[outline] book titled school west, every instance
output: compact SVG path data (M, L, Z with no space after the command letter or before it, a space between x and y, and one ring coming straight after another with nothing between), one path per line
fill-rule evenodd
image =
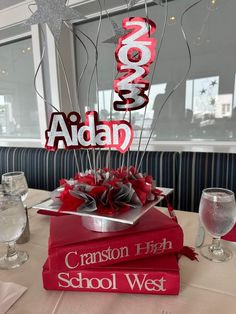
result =
M175 254L159 256L150 257L146 259L137 260L125 262L99 268L99 267L77 270L63 270L49 269L48 265L48 261L45 263L43 271L43 280L44 288L48 290L61 290L80 291L126 293L159 294L178 294L180 287L180 280L178 263Z

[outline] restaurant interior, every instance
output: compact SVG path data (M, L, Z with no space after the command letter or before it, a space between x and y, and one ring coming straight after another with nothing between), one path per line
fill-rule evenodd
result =
M67 313L92 314L146 313L165 314L234 314L236 303L236 282L233 278L236 262L236 207L235 203L236 183L236 55L235 19L236 0L0 0L0 274L0 313L30 314ZM18 203L13 207L22 209L24 224L20 227L20 216L15 218L5 210L18 197ZM142 236L139 233L152 211L161 213L156 226L151 217ZM67 245L72 249L63 259L65 264L58 273L60 254ZM145 250L137 240L154 245L146 249L147 260L136 256ZM136 253L133 266L130 255L131 241L136 236ZM136 279L126 288L127 271ZM85 229L90 233L82 244L83 235L79 228ZM97 247L92 259L88 263L88 253ZM9 234L19 228L18 235L10 239ZM79 263L97 264L83 269ZM176 269L169 264L174 255ZM164 255L162 270L158 257ZM118 241L128 246L117 249ZM156 258L155 265L149 260L150 256ZM154 233L159 235L155 246ZM167 216L170 224L163 225ZM20 180L22 190L16 187ZM99 265L106 258L109 262Z

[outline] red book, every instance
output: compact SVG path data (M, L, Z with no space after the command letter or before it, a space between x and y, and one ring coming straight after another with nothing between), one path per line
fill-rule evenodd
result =
M148 211L139 221L137 224L128 229L122 231L101 233L88 230L81 224L81 217L72 215L57 217L51 217L50 232L48 252L48 261L49 269L79 270L79 269L97 266L109 265L125 261L139 259L152 256L179 252L183 247L183 232L180 226L166 215L153 208Z
M51 269L49 271L48 260L43 267L43 280L44 288L50 290L63 290L80 291L103 292L126 293L134 293L166 295L175 295L179 293L180 283L179 269L176 256L174 255L167 255L160 257L156 256L145 259L126 262L112 265L105 267L66 271Z

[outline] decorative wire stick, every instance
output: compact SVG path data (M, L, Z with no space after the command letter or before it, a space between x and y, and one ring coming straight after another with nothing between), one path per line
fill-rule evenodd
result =
M78 159L76 154L76 150L74 149L73 148L73 152L76 165L77 171L78 173L79 171L79 166ZM81 160L81 152L79 149L80 158Z
M55 41L55 45L57 53L60 63L62 67L63 73L65 79L67 90L68 95L69 99L70 105L73 111L76 111L76 109L72 101L71 93L69 84L68 79L68 77L63 60L60 53L57 43ZM75 149L73 149L73 152L75 160L77 171L78 173L80 170L78 160ZM80 158L81 160L81 153L79 150Z
M79 114L81 115L79 95L79 89L82 79L83 76L85 72L88 65L89 60L89 56L88 51L86 46L73 29L69 27L70 26L66 23L65 22L66 27L70 30L77 40L81 43L85 50L86 54L86 63L78 80L77 85L77 92L78 110ZM90 159L90 155L88 149L87 150L87 155L90 167L91 170L92 168L92 164ZM84 173L85 171L83 163L81 163L82 167L82 172ZM82 153L79 150L80 154ZM82 158L81 159L82 161Z
M187 49L189 57L189 64L186 72L184 76L183 77L170 92L163 103L157 115L157 117L154 122L154 125L150 133L150 135L146 144L145 149L142 154L141 159L138 166L137 171L141 166L141 164L148 146L155 128L159 117L165 105L168 100L176 90L186 79L190 71L192 63L192 56L189 44L187 39L186 34L183 27L183 19L186 13L196 5L200 3L203 0L198 0L185 9L181 16L181 30Z
M111 91L110 102L110 122L112 119L112 113L114 97L114 89L113 87ZM113 82L114 80L118 75L118 72L116 70L116 61L114 57L113 69L113 73L112 78L113 76ZM109 148L108 155L107 163L106 167L110 168L111 151L111 148ZM116 75L115 73L116 71Z
M34 77L33 81L34 87L36 93L45 103L47 105L51 107L56 111L58 112L59 110L57 108L47 101L47 100L43 95L39 93L36 82L39 71L42 65L45 54L46 47L45 38L45 34L41 26L39 24L39 29L42 34L43 38L43 46L42 51L41 58L37 67ZM33 12L30 7L33 6L35 6L35 4L29 4L28 7L29 10L32 14Z
M167 23L168 11L168 2L169 1L165 0L165 16L164 23L161 36L159 48L157 52L156 58L154 64L153 70L150 82L150 87L148 91L148 97L149 97L151 89L151 86L153 81L156 68L158 59L159 59L159 56L163 41L165 33ZM141 131L139 139L138 148L136 156L135 167L137 168L138 163L138 159L141 147L142 138L144 126L147 109L147 106L145 106L144 111L143 119L142 124Z
M68 95L70 104L73 111L76 111L75 105L73 104L71 94L70 88L68 80L68 77L63 60L60 53L57 43L55 41L55 45L59 59L60 62L62 67L63 73L65 79L67 90ZM73 149L74 156L76 165L77 171L80 172L79 169L79 165L78 160L75 149ZM81 160L81 153L79 149L80 158Z
M94 47L95 51L96 49L96 47L94 43L90 37L85 33L82 31L78 29L79 32L85 37L89 40ZM86 47L79 38L77 34L75 33L74 33L77 39L80 40L80 41L83 45L85 47ZM87 48L85 49L86 51L86 53L88 57L87 60L89 63L89 57ZM87 103L89 104L89 99L87 99Z
M125 1L125 3L127 7L127 14L129 18L130 16L130 9L129 2L126 0Z
M45 103L47 105L51 107L56 111L59 112L59 111L55 106L48 102L46 98L38 91L36 82L39 71L42 65L45 54L45 48L46 50L45 43L43 43L43 47L42 51L41 58L37 67L34 77L33 81L34 87L36 93ZM39 27L40 31L42 31L42 29L43 28Z
M114 88L111 89L110 104L110 122L112 119L112 111L113 107L114 93ZM109 170L110 169L111 163L111 149L109 146L108 155L108 156L106 160L106 166ZM112 78L113 76L113 81L118 76L118 72L116 68L116 60L114 57L113 62L113 73ZM104 9L108 18L111 24L111 20L110 15L106 7L106 0L104 0ZM113 35L115 35L115 32L113 26L112 29Z
M130 147L127 152L127 169L129 169L130 165ZM129 111L129 122L131 125L131 111Z
M95 48L95 55L96 57L95 62L90 78L88 87L87 98L87 103L89 107L90 98L89 100L90 95L92 82L94 74L95 74L96 68L96 64L98 56L97 48L96 43L95 45L93 41L93 44Z
M89 149L86 149L87 157L88 157L89 167L91 169L93 169L90 156Z
M80 103L79 98L79 91L78 93L80 86L81 82L87 68L89 61L89 57L88 50L86 46L73 29L65 21L64 23L69 30L82 45L85 51L86 55L86 62L84 67L79 77L77 84L77 91L76 89L77 94L78 106L78 111L80 114L81 115Z
M51 106L55 111L59 112L59 110L57 108L47 101L45 97L39 93L37 89L36 82L37 76L41 66L42 66L43 58L44 60L46 46L45 41L45 34L40 24L39 27L39 28L43 36L43 48L41 58L38 66L35 73L34 78L34 88L36 93L40 98L44 100L45 104ZM78 173L79 171L79 166L78 161L75 150L73 150L76 166ZM28 6L28 7L32 14L33 13L30 7L32 4ZM62 61L61 56L60 59L60 60L63 65L63 67L64 69L64 65ZM55 44L57 51L59 52L57 45ZM59 53L58 55L59 57L61 55ZM68 81L66 77L67 82L68 84ZM72 102L71 103L72 105Z
M78 31L91 42L95 49L97 55L97 48L92 39L86 34L83 31L79 30ZM90 157L89 150L87 150L87 154L89 163L90 169L94 169L94 170L96 174L96 165L95 163L93 168L92 165L92 163ZM89 90L87 96L87 103L89 107L89 101L90 87L93 75L94 75L95 68L94 66L93 72L91 76L89 86ZM74 31L73 32L74 36L75 34L76 39L80 40L79 39L79 38L77 34L76 35ZM95 160L95 156L93 156L93 163ZM93 151L95 154L94 150ZM87 49L86 50L87 52Z
M97 108L98 113L100 112L100 108L99 93L98 73L98 42L101 28L102 16L102 7L100 1L101 0L97 0L98 3L100 8L99 17L99 22L98 27L95 44L96 48L96 55L95 70L95 74L96 90ZM93 151L95 166L95 174L96 174L96 170L98 167L99 155L97 155L97 160L95 157L95 148ZM101 149L101 147L99 150L100 153ZM95 176L95 181L96 179L96 175ZM101 162L100 160L100 164L101 166Z
M124 153L122 155L122 159L121 168L123 171L124 166L125 158L126 153ZM124 121L125 119L125 118L127 111L125 111L123 118Z
M82 72L82 75L80 76L80 80L77 86L77 90L78 91L80 83L82 79L82 77L87 67L89 61L89 57L88 50L86 46L79 37L74 31L74 30L69 28L67 24L66 24L69 29L73 34L77 40L79 40L83 46L86 52L86 64ZM90 157L89 151L88 149L86 150L89 164L90 169L94 169L95 173L96 167L96 162L92 168L92 163ZM90 37L86 34L80 30L78 31L91 42L95 49L95 50L97 49L94 43ZM78 100L78 105L79 103L79 93L77 92ZM95 160L95 156L93 156L93 164ZM87 100L89 103L89 101L88 97ZM89 104L88 102L88 106L89 106ZM83 166L81 167L85 168ZM91 79L92 81L92 76ZM83 170L84 173L84 168Z
M72 101L71 93L69 84L68 80L68 76L66 71L64 63L59 50L57 43L55 41L55 45L56 49L59 59L59 60L61 64L64 77L66 84L67 92L70 104L71 107L74 112L76 109Z
M127 170L129 169L130 165L130 147L127 152L127 161L126 159L127 165ZM128 118L130 125L131 123L131 117L132 113L133 112L129 111L129 118ZM128 16L129 14L129 7L130 9L129 4L126 0L127 8ZM145 4L146 2L146 0L145 0ZM125 113L126 115L126 112Z
M83 32L79 30L80 33L82 34L91 42L95 49L95 53L96 57L95 64L90 78L88 91L87 96L87 104L89 107L89 100L90 92L92 81L94 74L96 75L96 71L98 59L98 49L97 49L99 34L100 34L101 20L102 17L100 13L100 15L98 29L97 35L96 38L96 44L94 44L93 40L87 35ZM95 149L93 149L93 167L92 167L90 159L89 160L90 165L91 169L94 169L95 177L95 181L96 179L96 167L97 169L96 162L95 153ZM96 88L97 96L98 106L99 108L99 104L98 87L98 82L97 75L96 78ZM89 153L87 150L87 154L89 157ZM99 3L100 4L99 0L97 0Z
M99 169L103 168L102 167L101 154L101 149L100 147L98 151L97 149L96 161L96 165L97 164Z
M96 56L95 69L95 73L96 89L97 105L98 105L97 109L99 113L100 109L99 94L98 71L98 42L100 34L101 29L102 15L102 7L100 1L101 0L97 0L98 3L100 8L99 17L99 21L97 33L95 42L96 50Z

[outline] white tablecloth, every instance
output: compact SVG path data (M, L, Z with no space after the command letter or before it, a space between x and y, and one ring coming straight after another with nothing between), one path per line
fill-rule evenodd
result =
M71 292L47 291L43 289L41 277L42 266L47 256L47 246L49 223L49 217L37 214L35 210L31 209L29 211L30 220L31 240L26 244L17 246L28 252L30 256L29 261L16 270L0 270L0 280L5 281L11 281L27 287L28 289L24 295L12 306L8 313L27 314L72 313L81 314L126 314L130 313L137 314L217 314L231 314L236 313L236 244L225 243L231 247L234 252L233 259L225 263L216 263L203 259L199 254L199 262L193 262L184 257L180 259L181 279L181 290L179 296L163 296L105 293ZM198 223L198 214L176 211L179 222L184 231L185 237L185 245L194 246ZM49 196L48 192L36 190L30 190L27 202L29 207L45 199ZM1 244L0 249L0 253L4 252L5 248ZM207 236L206 241L210 240Z

